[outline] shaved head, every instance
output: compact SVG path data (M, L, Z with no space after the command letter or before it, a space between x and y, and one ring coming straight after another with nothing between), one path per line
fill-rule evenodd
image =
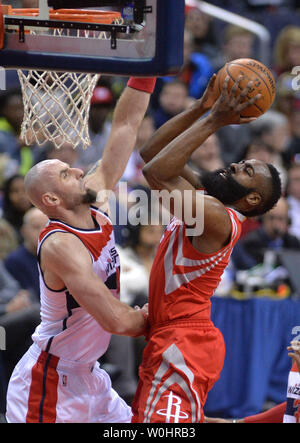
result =
M46 215L51 218L57 218L67 211L75 212L83 205L88 206L96 202L97 194L96 192L86 187L83 177L84 175L82 170L78 168L71 168L70 165L57 159L43 161L37 164L30 169L25 178L25 189L31 202Z
M54 172L53 170L55 166L57 167L58 160L46 160L37 164L30 169L26 175L24 183L26 192L31 202L38 208L44 212L45 209L42 201L42 197L45 192L50 192L54 190Z

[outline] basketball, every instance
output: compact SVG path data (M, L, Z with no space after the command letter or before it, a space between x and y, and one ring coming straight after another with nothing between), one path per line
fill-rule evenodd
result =
M228 75L230 79L228 87L230 91L232 87L239 76L243 76L239 86L240 90L244 89L250 81L253 81L253 86L247 97L248 99L254 97L258 94L263 95L255 104L243 110L241 117L258 117L265 113L271 106L275 98L276 90L275 80L269 69L262 63L256 60L246 58L248 59L239 59L226 63L222 69L218 72L215 87L219 96L220 92L221 93L224 81Z

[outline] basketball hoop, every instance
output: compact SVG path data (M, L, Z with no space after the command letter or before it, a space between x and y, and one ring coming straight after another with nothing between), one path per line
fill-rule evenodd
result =
M41 70L31 70L25 71L18 68L18 74L21 84L24 107L24 116L21 131L21 137L27 145L35 144L42 145L50 140L58 150L65 143L72 144L74 149L80 146L85 150L90 144L88 122L91 98L100 74L64 72ZM41 30L38 25L39 9L13 9L9 7L5 13L10 16L21 16L36 19L36 28L24 32L33 35L42 33L54 36L66 35L71 37L101 39L107 39L108 37L105 31L89 30L94 27L88 24L122 24L122 19L120 13L116 12L93 10L55 10L49 9L49 24L54 25L50 21L55 21L55 27L45 27ZM78 23L78 27L65 26L66 22Z

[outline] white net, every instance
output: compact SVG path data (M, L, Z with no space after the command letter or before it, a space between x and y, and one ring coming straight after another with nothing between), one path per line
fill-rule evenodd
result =
M90 143L88 124L91 97L94 89L100 76L96 74L85 74L62 72L36 71L32 70L28 71L17 70L22 88L24 108L24 117L21 130L21 137L27 145L36 144L41 145L50 140L58 148L67 143L71 143L74 148L81 146L85 149Z
M33 144L42 145L50 140L58 150L64 143L71 143L75 149L80 146L85 150L90 144L88 122L91 98L100 75L96 74L43 71L35 70L24 71L18 69L18 74L22 89L24 108L24 116L21 131L21 137L28 146ZM111 37L104 32L94 31L78 31L62 29L49 29L44 32L50 33L59 39L63 35L81 38L106 39ZM115 19L114 23L121 24L123 19ZM31 31L32 35L40 33L36 31Z

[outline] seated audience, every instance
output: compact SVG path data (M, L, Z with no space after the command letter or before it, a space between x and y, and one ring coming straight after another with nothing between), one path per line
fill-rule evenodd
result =
M290 223L289 232L300 240L300 163L296 163L292 165L288 173L287 196L289 207L289 211Z
M164 83L158 99L159 101L157 109L153 109L153 115L155 127L157 129L164 124L168 120L181 112L186 109L189 104L189 100L188 89L186 85L181 81L176 79L171 81Z
M14 175L7 180L4 184L3 189L3 211L2 216L14 229L17 235L19 243L23 242L22 241L22 235L20 230L23 223L23 218L25 214L32 206L25 192L24 181L24 177L20 175Z
M191 157L190 162L190 166L195 169L199 171L212 171L226 167L221 156L221 152L220 143L217 135L213 134L196 150L194 152Z
M270 147L273 152L273 159L272 164L279 170L281 177L283 188L286 185L287 175L283 157L284 153L286 150L290 141L290 127L288 118L283 114L273 110L269 110L255 121L249 124L250 129L252 132L252 138L259 139Z
M270 250L275 252L279 251L283 248L288 249L294 249L300 251L300 240L289 232L289 208L287 200L282 197L274 208L262 217L262 224L260 228L251 232L241 240L241 243L248 255L250 255L254 261L255 265L264 263L265 253ZM235 262L235 266L238 267L238 262Z
M41 231L47 223L48 219L38 208L30 208L24 216L23 223L21 229L22 236L25 242L5 258L5 263L6 268L10 273L19 283L22 289L25 289L31 292L34 300L39 301L39 279L37 261L37 247L39 235Z
M278 76L279 75L285 72L289 72L296 66L300 66L300 26L291 25L283 28L279 34L276 40L274 50L274 69Z

